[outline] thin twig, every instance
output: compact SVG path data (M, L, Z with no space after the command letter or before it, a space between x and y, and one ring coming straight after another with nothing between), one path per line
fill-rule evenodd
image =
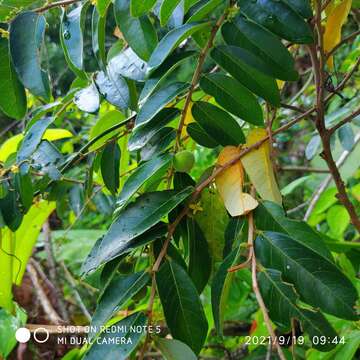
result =
M293 105L282 103L279 105L283 108L291 110L302 113L303 113L307 110L305 110L299 107Z
M79 2L82 0L63 0L51 3L50 3L44 6L33 10L33 11L38 13L42 13L55 7L67 6L77 2Z
M327 188L333 179L332 175L330 173L323 181L315 192L309 201L309 206L304 217L304 219L306 222L309 218L315 206L322 194ZM357 145L360 141L360 131L355 137L354 141L354 145L353 148L349 151L345 150L341 155L337 161L336 164L337 168L341 168L342 164L343 165Z
M351 41L357 37L359 34L360 36L360 29L358 30L346 37L341 40L330 52L326 54L327 58L328 58L334 54L340 47L346 43Z
M252 267L251 265L252 273L252 286L258 303L263 315L264 321L271 338L271 343L275 345L279 356L281 360L286 360L282 350L277 340L277 338L271 324L271 321L269 317L268 312L260 292L257 280L256 259L255 252L253 252L251 261ZM248 217L249 221L248 223L249 229L249 234L254 235L254 226L253 213L251 212ZM253 238L252 241L253 243Z
M59 278L57 272L56 263L53 251L51 233L50 225L48 218L43 225L44 245L47 256L46 261L49 272L49 276L50 280L53 285L60 314L62 318L65 322L69 322L69 315L67 311L65 303L63 299L63 295L60 289Z
M0 137L1 137L13 128L17 126L18 124L19 126L20 121L16 121L12 122L0 132Z
M80 295L78 291L77 290L77 284L75 280L66 266L64 262L61 262L60 264L64 272L65 277L70 286L73 293L78 304L84 315L87 319L90 323L91 321L91 316Z
M302 172L319 173L329 173L329 169L317 168L302 166L281 166L277 168L280 171L298 171Z
M190 88L186 97L184 106L182 112L178 128L177 133L175 145L175 152L180 148L180 142L182 131L187 113L189 107L191 102L193 92L197 85L201 75L201 71L207 55L209 50L212 48L214 39L221 25L226 18L228 12L224 12L222 16L218 20L213 27L211 31L209 39L206 45L200 53L196 69L195 69L191 83Z
M351 70L345 75L343 79L337 87L326 97L324 102L325 102L326 105L332 97L333 97L343 89L347 83L352 77L358 69L360 64L360 58L359 56L355 64Z
M304 208L308 205L309 201L307 201L293 208L286 211L286 214L289 215L290 215L297 212L298 211Z
M38 275L35 268L34 267L31 263L28 263L27 268L28 273L35 289L41 305L46 315L53 324L58 325L63 324L62 320L53 307L38 280Z
M348 116L335 125L331 128L329 130L330 134L332 134L338 129L347 123L351 122L353 119L359 115L360 115L360 108L359 108L353 112Z

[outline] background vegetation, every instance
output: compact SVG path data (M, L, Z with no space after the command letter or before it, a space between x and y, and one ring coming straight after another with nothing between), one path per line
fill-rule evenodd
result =
M0 359L197 359L360 359L359 349L360 192L359 26L360 18L359 1L344 0L237 0L142 0L52 1L2 0L0 8ZM46 326L67 325L160 325L160 332L67 334L67 339L102 340L91 344L59 344L55 333L44 344L31 341L18 345L14 335L18 327ZM132 341L128 346L100 344L116 335Z

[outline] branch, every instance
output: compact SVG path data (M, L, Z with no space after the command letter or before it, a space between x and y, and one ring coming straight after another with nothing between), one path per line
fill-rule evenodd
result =
M271 324L271 321L269 317L268 312L260 292L257 280L256 267L256 258L255 253L256 252L252 251L251 265L252 279L252 286L258 303L261 310L263 314L264 321L268 331L271 337L271 343L275 345L280 359L282 360L286 360L282 350L277 340L277 338ZM253 212L250 212L248 219L248 228L249 226L248 235L250 240L253 247L254 227Z
M347 83L355 73L358 69L360 64L360 58L359 56L355 64L351 70L346 74L344 78L340 83L325 99L325 104L328 103L329 100L344 88Z
M324 192L331 182L332 178L333 179L332 175L328 175L323 181L315 192L310 200L310 203L308 208L304 217L304 219L306 222L309 218L314 208L322 193ZM357 145L360 141L360 132L356 135L353 148L349 151L344 151L339 158L336 163L337 168L341 168L341 167L345 162Z
M61 0L63 1L59 1L51 3L39 8L33 10L33 11L38 13L42 13L55 7L58 7L70 5L77 2L79 2L82 0Z
M69 284L73 292L77 302L84 315L90 323L92 318L81 297L78 291L77 290L77 286L76 282L64 263L65 262L60 263L64 271L64 273L65 277Z
M283 103L282 103L279 105L283 108L291 110L298 112L303 113L306 111L301 108L296 106L295 106Z
M357 215L355 207L351 202L346 192L346 188L331 151L331 132L325 127L325 105L326 99L324 102L324 62L323 41L323 37L321 21L321 0L316 0L316 27L318 35L317 49L313 46L309 47L312 64L315 77L316 91L316 106L317 110L316 127L320 136L323 148L321 155L321 157L325 160L336 185L338 192L337 196L339 200L345 207L351 219L352 224L356 227L357 230L360 234L360 220ZM356 70L360 60L359 58L357 64L352 70L344 79L339 86L344 86ZM318 58L317 50L318 50L319 56Z
M46 260L49 272L49 277L54 289L58 306L61 316L65 322L69 322L69 315L67 311L66 306L63 300L63 295L60 289L59 279L56 267L56 263L53 252L51 235L51 231L48 218L43 225L44 243L45 249L47 256Z
M192 97L193 92L198 84L199 79L201 75L201 71L207 55L208 51L212 48L214 39L221 25L226 18L228 12L224 12L212 28L209 39L206 45L202 50L199 56L198 63L193 76L190 87L189 91L186 97L184 107L182 111L181 117L178 128L177 133L175 147L175 152L180 146L180 140L184 123L186 116Z
M329 130L330 134L332 134L341 127L347 123L352 121L353 119L359 115L360 115L360 108L359 108L353 112L348 116L338 123L331 128Z
M328 58L334 54L340 47L346 43L351 41L357 37L359 34L360 36L360 29L356 31L348 36L344 38L328 53L327 54L327 58Z
M38 277L36 270L30 262L27 266L28 273L36 291L38 297L41 305L46 315L53 324L58 325L62 324L63 323L61 319L53 307L45 293L39 282Z
M299 171L303 172L320 173L329 173L329 169L315 168L303 166L281 166L277 168L281 171Z

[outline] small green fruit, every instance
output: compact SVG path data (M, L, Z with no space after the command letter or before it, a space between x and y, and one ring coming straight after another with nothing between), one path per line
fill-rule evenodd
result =
M194 164L195 160L193 153L187 150L184 150L177 153L174 158L173 165L174 163L174 168L179 172L189 172L192 168Z

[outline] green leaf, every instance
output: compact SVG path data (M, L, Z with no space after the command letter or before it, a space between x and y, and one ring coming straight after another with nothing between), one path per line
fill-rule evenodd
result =
M143 105L140 110L136 118L135 124L136 124L135 130L140 124L143 124L149 121L157 114L168 104L172 101L179 95L186 91L190 85L186 83L177 82L162 88L153 94L147 100Z
M100 336L85 355L83 360L113 359L111 358L125 360L134 351L141 339L145 334L144 326L146 325L147 318L143 313L137 312L113 324L112 324L118 330L113 332L106 332ZM132 331L131 328L135 329L142 328L142 331ZM119 347L119 339L124 341Z
M168 167L172 159L172 155L167 154L156 157L153 158L139 166L129 177L125 183L118 198L117 203L117 207L121 208L127 204L130 199L141 187L145 183L152 180L150 179L160 173L164 173Z
M111 259L106 259L102 262L105 263L105 267L110 262L120 258L124 255L139 247L146 245L160 238L164 237L167 231L167 225L162 222L154 226L142 234L138 236L134 236L131 240L122 244L117 250L119 254L115 253L111 254ZM81 275L86 275L90 272L99 267L99 262L102 255L101 253L102 249L101 245L104 237L100 237L96 242L82 265L81 270ZM112 214L112 208L110 213Z
M22 221L23 215L20 208L19 204L17 202L17 194L13 191L7 191L6 195L2 198L0 198L0 204L1 220L1 224L3 228L4 224L9 227L12 231L16 231L19 227Z
M218 146L218 142L216 141L206 133L204 129L197 123L196 122L192 122L186 126L186 130L190 137L196 142L202 146L210 148L214 148Z
M83 89L82 89L75 93L74 97L74 101L75 105L79 108L79 110L90 113L94 113L97 112L100 106L100 99L98 91L95 85L95 84L92 83L91 85Z
M100 94L111 104L117 107L122 110L128 109L131 100L130 97L130 92L128 84L125 78L118 73L113 71L108 65L107 74L102 71L96 74L95 79L95 83L97 87Z
M101 173L106 187L114 196L117 192L119 187L119 182L120 158L121 155L119 145L114 141L107 144L102 152L101 159Z
M195 218L201 229L209 245L211 257L216 261L222 261L222 255L225 241L224 234L229 221L229 217L221 199L217 191L211 188L212 189L203 189L200 200L200 205L203 210L196 213Z
M114 277L105 289L98 301L96 309L91 322L92 331L89 334L89 339L91 339L97 335L100 331L102 326L104 326L127 302L149 282L151 276L146 272L139 272L128 275L119 275Z
M200 101L194 103L192 107L192 114L194 118L210 137L217 141L220 144L224 146L231 145L238 145L245 142L245 138L241 128L234 118L229 115L229 114L218 107L206 102Z
M319 135L314 135L310 140L307 145L305 151L305 155L307 160L310 160L314 158L317 153L319 148L321 144L321 139Z
M158 41L156 32L149 18L145 15L137 18L130 15L130 0L115 0L114 5L114 9L116 22L120 29L125 39L130 46L139 57L146 61L148 61L156 46Z
M108 8L111 3L111 0L96 0L96 7L98 11L100 16L103 17L105 16Z
M157 113L152 119L145 123L138 126L132 131L131 136L129 140L128 147L130 151L138 150L142 148L156 133L181 113L177 108L164 108Z
M184 359L189 360L196 360L197 358L191 349L185 344L178 340L173 339L161 338L155 338L155 346L159 349L165 360L180 360Z
M180 2L180 0L163 0L161 4L160 11L160 24L161 26L165 26L166 25L175 9Z
M263 115L262 110L255 96L245 87L236 80L228 76L221 74L209 74L201 78L200 83L200 87L208 94L214 97L217 103L223 107L226 110L246 121L255 125L264 126Z
M97 149L107 142L108 140L112 138L121 131L120 123L124 123L125 124L127 120L123 114L117 110L113 110L108 112L98 119L96 123L92 128L90 132L89 141L95 138L99 135L110 129L111 127L115 126L119 126L119 128L115 130L110 132L102 137L92 145L90 146L89 151L93 151Z
M214 320L215 326L216 331L219 336L223 336L223 325L225 310L228 303L228 298L231 285L233 279L235 274L234 272L230 273L228 270L235 262L237 257L237 249L236 251L231 252L221 264L219 268L215 274L212 281L211 288L211 296L212 312Z
M156 3L156 0L130 0L130 12L131 16L135 17L139 17L146 14L147 13L153 8Z
M311 5L309 0L283 0L283 2L285 2L287 4L303 17L307 19L311 17L312 15L312 10Z
M313 210L313 214L320 214L324 212L337 202L338 200L336 196L337 192L337 188L333 187L334 188L329 188L324 191L321 195Z
M303 43L307 44L313 42L313 38L311 29L307 23L288 5L284 1L270 0L259 0L254 3L247 0L238 0L238 3L242 11L250 18L261 25L267 28L275 34L291 42L302 44Z
M189 10L186 21L187 23L191 23L203 20L203 18L216 9L219 5L223 4L223 0L201 0L194 4Z
M18 78L10 58L9 49L9 44L8 40L4 38L0 38L0 76L1 80L0 87L0 110L9 117L17 120L22 119L25 115L27 107L26 95L23 87Z
M58 170L63 160L62 154L58 150L57 148L47 141L42 141L36 150L33 154L31 158L31 163L32 167L36 169L40 169L43 174L48 175L51 179L55 180L59 180L63 174Z
M14 242L13 233L8 229L0 229L0 238L1 242L0 253L0 262L1 260L0 273L1 278L0 287L1 296L0 299L0 310L7 311L12 314L14 308L13 295L12 291L13 283L13 275L14 261L16 261L13 256L9 255L14 253ZM5 343L0 346L0 353L5 351L6 344ZM3 199L0 199L0 210L3 210ZM2 325L0 321L0 330ZM1 211L0 214L1 217ZM1 344L1 338L0 341Z
M255 239L255 248L256 256L264 267L276 269L282 273L284 281L293 283L300 296L301 300L332 315L349 320L358 320L354 306L357 298L357 292L348 278L332 263L328 260L321 257L315 252L284 234L272 232L263 232Z
M212 268L212 262L209 251L208 244L199 226L193 218L187 218L186 221L187 225L189 253L189 261L188 272L191 278L200 295L207 284L211 274Z
M341 240L345 231L349 225L350 223L350 217L347 211L344 206L338 205L333 205L327 212L326 216L326 220L329 226L331 234L334 238Z
M275 106L279 106L280 102L280 97L278 88L275 79L266 75L244 62L241 57L245 51L237 47L231 46L222 46L215 47L211 52L211 57L225 70L242 84L257 95L268 101Z
M303 330L309 334L310 338L323 336L327 339L325 344L319 343L313 343L314 348L323 351L329 351L337 345L333 341L337 336L335 331L325 317L319 311L305 309L298 306L298 297L293 286L282 281L280 272L272 269L263 269L258 275L259 286L271 319L280 326L288 330L291 328L291 319L296 319L301 322Z
M187 38L195 33L200 30L204 29L209 23L193 23L191 24L185 24L172 30L165 35L161 40L153 52L148 62L148 71L151 72L153 71L161 65L175 48L177 48L179 44Z
M129 251L134 245L132 241L159 222L165 216L192 193L193 188L189 187L179 192L173 191L152 192L142 195L133 203L129 204L125 209L121 210L117 217L106 234L96 246L97 248L95 252L89 255L90 258L86 261L90 264L85 266L89 271L96 268L102 264L109 261L122 254Z
M133 50L129 47L122 51L118 54L112 57L109 63L108 68L109 68L108 72L115 74L118 73L126 78L138 81L143 81L145 78L147 68L147 64L143 60L139 58Z
M197 51L181 51L180 53L176 52L172 54L155 70L151 73L146 82L140 94L139 99L142 104L152 93L158 89L161 84L166 83L166 80L176 72L181 65L190 63L190 57L194 57L197 55Z
M101 70L106 71L106 64L107 60L106 56L105 41L106 17L106 13L102 16L100 16L98 11L94 6L92 14L92 46L93 52L97 60L99 66Z
M60 28L60 40L68 66L79 78L86 79L88 78L83 70L83 34L85 23L85 18L89 3L85 3L85 5L80 5L68 13L66 13L65 9L62 9L61 23Z
M36 96L43 98L47 103L50 99L50 88L48 75L41 67L40 51L44 36L46 23L45 17L41 15L31 12L23 12L16 17L12 22L10 28L10 51L13 64L20 80L27 89Z
M49 126L54 120L51 116L50 118L46 118L42 120L37 121L27 132L24 137L17 153L16 159L17 163L21 163L26 160L30 158L30 157L35 151L39 145L46 130ZM21 167L26 169L26 166Z
M263 62L260 69L266 74L282 80L289 80L293 81L298 79L298 74L294 68L294 61L290 53L277 37L272 33L266 29L252 21L241 16L236 19L235 23L225 23L222 28L222 34L227 44L239 47L249 51L257 57L259 61ZM246 58L242 57L245 62Z
M296 179L285 186L285 187L281 189L281 194L282 196L286 196L292 194L297 188L305 183L313 176L309 175L306 175L308 176L303 176L299 178Z
M21 264L15 260L13 262L13 281L16 285L20 285L22 281L23 275L25 272L27 263L32 253L43 224L54 210L55 208L55 202L41 201L33 205L24 217L20 226L17 230L14 235L16 238L14 255L15 254L16 258L20 260Z
M310 250L316 252L318 256L323 257L326 261L334 262L333 258L331 254L324 244L322 236L305 222L287 218L282 207L273 202L267 201L260 202L258 207L255 211L255 221L257 229L264 231L268 231L281 232L291 237L295 241L299 242L301 245L305 246Z
M24 208L25 213L29 210L32 204L34 190L33 189L32 181L31 180L31 176L28 174L21 174L20 172L14 175L15 188L20 198L21 203Z
M156 274L156 281L160 299L162 304L166 321L171 333L173 337L185 343L198 355L203 345L207 335L208 326L202 305L200 301L198 293L194 285L188 275L182 267L173 261L165 261Z
M149 161L152 157L157 156L161 154L167 150L171 143L175 140L176 136L176 130L172 128L168 127L164 127L157 132L146 144L140 151L140 156L142 161Z
M336 353L334 360L351 360L355 358L355 355L358 350L360 346L360 331L358 330L352 330L349 334L345 336L345 344L338 345Z
M351 151L353 147L355 142L354 133L352 127L349 123L347 123L340 127L337 133L342 147L344 150Z
M23 310L17 306L15 315L11 314L10 312L4 309L0 309L0 331L1 335L0 340L0 356L6 358L8 357L13 349L17 343L15 336L16 330L21 327L25 325L27 316Z

